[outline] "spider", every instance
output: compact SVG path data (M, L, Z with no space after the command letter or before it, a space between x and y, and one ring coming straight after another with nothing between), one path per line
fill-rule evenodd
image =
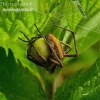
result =
M64 43L56 38L54 35L50 34L50 33L45 36L44 37L38 28L36 24L34 24L36 28L39 33L38 37L32 37L30 40L21 30L20 32L25 36L27 40L24 40L18 37L18 38L24 42L28 42L27 57L29 60L38 65L44 68L50 72L53 73L55 70L57 66L57 65L61 67L63 67L63 65L62 61L64 58L65 57L77 57L78 53L78 49L77 49L75 36L73 31L69 30L66 28L62 27L58 25L52 20L52 21L54 25L55 26L62 29L69 31L72 35L74 40L75 52L75 54L68 54L70 50L71 52L71 46L69 44L65 43ZM41 40L42 40L46 47L46 50L47 48L49 52L47 56L48 57L42 56L44 55L40 53L39 50L36 49L34 44L38 41L40 40L40 43L42 43ZM67 49L66 51L63 50L62 45L64 45L68 48ZM45 51L44 52L45 54ZM33 52L35 53L32 53Z

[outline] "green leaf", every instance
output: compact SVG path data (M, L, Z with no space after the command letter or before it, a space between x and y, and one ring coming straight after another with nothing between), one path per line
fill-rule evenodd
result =
M7 8L7 9L11 8L15 9L16 8L24 8L21 6L22 7L10 6L2 5L2 1L1 0L0 11L1 11L0 14L0 46L2 46L7 50L9 48L11 48L13 52L16 59L19 58L21 62L33 71L34 69L36 73L36 69L34 64L30 63L31 62L27 60L26 53L27 49L27 45L18 39L18 37L24 38L25 39L21 33L19 32L21 31L25 32L28 37L32 37L36 35L36 34L33 32L37 29L33 30L34 28L34 17L36 22L36 18L38 18L38 13L34 11L30 12L23 12L25 11L18 12L10 11L12 12L7 11L9 12L5 12L4 13L3 8ZM10 3L14 4L18 4L20 2L16 2L19 0L10 0L6 1L7 0L3 1L5 4L9 5Z
M80 0L73 0L73 1L76 5L78 9L85 19L86 17L87 19L85 12L84 12L82 7L79 1Z
M0 92L0 100L8 100L6 99L4 94Z
M16 61L11 50L9 48L8 55L9 56L6 56L6 52L5 52L4 48L0 47L0 91L5 94L6 98L8 99L6 100L46 100L46 96L44 92L40 83L36 77L32 75L32 74L25 66L25 69L19 60L18 59L18 63L16 63Z
M100 98L100 94L99 96L100 90L100 58L98 59L97 60L92 67L86 70L81 70L77 72L77 73L72 76L67 78L63 84L58 88L55 94L54 100L99 100Z

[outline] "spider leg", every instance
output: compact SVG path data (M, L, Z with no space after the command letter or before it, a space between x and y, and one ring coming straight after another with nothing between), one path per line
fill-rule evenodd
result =
M28 40L24 40L19 37L18 37L21 41L26 42L30 42L29 38L21 31L20 31L26 38Z
M75 37L74 32L66 28L60 26L56 24L55 23L52 19L53 24L57 27L61 28L68 31L72 34L74 40L75 50L76 53L74 54L65 54L66 57L77 57L78 53L77 44L76 46L76 41Z
M61 40L60 43L66 46L67 47L68 47L66 51L64 51L64 54L67 54L70 50L71 52L71 46L69 44L63 43Z
M39 38L41 37L35 36L37 37L32 37L31 40L33 42Z
M54 72L57 66L56 64L52 63L48 69L47 70L52 73Z
M51 50L52 50L52 54L54 58L54 59L52 59L50 58L52 62L53 62L57 64L62 67L63 65L61 61L58 56L57 56L55 52L49 44L47 45L49 45ZM57 60L54 60L55 58Z
M62 67L63 67L63 66L62 62L61 64L52 58L48 59L53 63Z
M69 48L64 52L64 56L67 57L77 57L77 54L66 54L71 50L71 46L68 44L64 43L61 41L59 42L62 44L63 44Z
M30 54L27 54L27 58L34 63L41 66L41 62L35 57Z
M26 40L24 40L19 37L17 38L24 42L29 42Z
M49 59L51 63L52 62L50 66L49 64L49 68L47 70L52 73L54 72L57 67L57 64L59 67L63 67L63 63L62 65L60 64L59 64L60 63L55 60L51 58Z
M28 50L27 51L27 58L34 63L45 68L46 65L47 67L47 63L46 59L45 59L40 55L41 60L36 57L29 52L31 52L31 48L35 46L29 46ZM33 49L37 52L35 48Z
M24 34L26 33L24 33L21 31L20 31L26 38L29 42L31 40Z
M27 50L27 58L34 63L41 66L41 64L40 60L38 60L35 56L31 55ZM42 67L43 67L43 66L42 65Z
M65 54L65 57L77 57L77 54Z

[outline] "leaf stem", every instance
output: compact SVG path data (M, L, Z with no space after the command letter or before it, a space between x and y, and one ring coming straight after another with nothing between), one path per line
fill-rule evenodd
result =
M55 80L54 76L50 75L47 79L46 77L45 84L45 91L47 95L48 100L53 100L54 92L54 78Z

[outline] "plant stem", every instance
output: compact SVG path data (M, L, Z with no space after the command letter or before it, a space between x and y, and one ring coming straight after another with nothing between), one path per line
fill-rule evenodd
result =
M54 76L53 78L51 74L45 81L45 91L47 95L48 100L53 100L54 92Z

